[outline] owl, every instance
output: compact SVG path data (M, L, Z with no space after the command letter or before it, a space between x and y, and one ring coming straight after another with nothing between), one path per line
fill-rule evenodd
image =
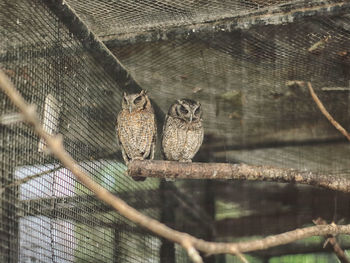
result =
M128 95L124 93L122 103L122 110L118 113L116 128L117 126L117 135L121 148L124 161L128 165L129 161L136 160L153 159L154 155L157 131L154 111L150 101L144 90L140 92L141 93ZM145 177L133 177L134 180L139 181L145 180Z
M191 162L193 158L199 149L203 141L204 131L202 123L202 112L200 103L196 101L188 99L177 100L173 105L170 106L163 129L162 146L162 150L164 155L167 160L171 160L183 162Z

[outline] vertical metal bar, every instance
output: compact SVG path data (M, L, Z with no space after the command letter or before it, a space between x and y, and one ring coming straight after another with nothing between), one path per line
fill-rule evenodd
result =
M19 225L17 213L18 191L18 187L9 187L0 192L0 262L19 262ZM0 127L1 146L2 150L0 152L0 167L1 171L0 176L0 189L11 183L15 180L14 172L15 168L15 159L10 157L9 151L11 144L10 140L6 140L6 127Z
M118 263L122 262L121 251L121 245L120 247L121 241L120 243L122 236L122 231L119 227L115 227L114 230L114 244L113 259L113 263Z
M213 223L215 220L215 215L216 211L215 206L215 189L214 182L210 180L206 180L204 184L204 190L203 205L205 213L210 216ZM215 237L214 232L209 228L204 228L206 229L205 236L205 240L212 241L214 241ZM208 257L204 257L203 260L206 263L215 263L215 256L210 256Z
M173 182L169 182L162 180L159 187L160 196L161 204L161 216L160 221L165 224L174 225L175 221L175 214L174 207L172 199L170 192L173 186L172 187ZM160 263L175 263L175 247L174 243L162 238L161 241L162 243L160 249Z

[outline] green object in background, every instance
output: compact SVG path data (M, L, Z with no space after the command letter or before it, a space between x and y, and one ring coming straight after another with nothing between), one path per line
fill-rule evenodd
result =
M269 263L331 263L335 263L339 262L335 255L331 254L321 253L317 253L319 254L310 254L290 255L279 257L270 258Z
M240 208L239 204L231 202L223 202L219 200L216 200L215 204L216 208L216 213L215 218L216 220L220 220L228 218L238 218L243 216L247 216L251 214L252 212L248 210L244 210L241 208Z

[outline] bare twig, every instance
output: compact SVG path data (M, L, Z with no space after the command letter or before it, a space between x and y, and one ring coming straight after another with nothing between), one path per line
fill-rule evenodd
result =
M289 81L285 81L287 82L285 83L287 87L300 87L304 86L305 82L304 81L296 80L287 80Z
M312 53L317 54L321 53L325 48L327 43L328 43L331 38L331 36L326 36L320 40L312 45L308 50L308 52Z
M214 163L195 163L175 162L159 160L151 160L141 161L135 160L129 164L128 171L128 176L139 176L148 177L167 178L190 179L232 179L241 180L264 181L289 182L312 185L334 190L345 192L350 192L350 180L348 177L341 175L336 175L315 173L307 171L301 171L293 169L289 169L266 166L256 166L244 164Z
M249 263L249 262L244 256L244 255L239 252L237 252L236 255L243 263Z
M29 181L42 176L56 171L62 168L62 166L59 166L54 168L43 172L28 176L22 179L15 180L15 181L9 184L4 186L5 187L0 188L0 196L4 190L8 188L15 187L25 183Z
M350 263L350 262L344 251L340 246L336 239L333 235L326 235L326 241L324 246L325 248L327 244L330 244L335 254L338 258L341 263ZM326 225L327 223L326 221L321 218L317 218L317 219L313 221L316 225Z
M0 124L3 125L10 125L18 123L23 122L23 118L22 114L16 113L7 113L9 114L5 114L1 116L0 117Z
M350 141L350 136L348 132L332 117L326 109L323 104L319 99L315 92L314 91L310 82L307 83L308 87L308 88L313 99L322 113L331 123L336 129L340 132Z
M320 89L323 91L350 91L350 88L348 87L324 87Z
M350 234L350 225L339 226L334 224L326 225L314 226L302 229L298 229L281 234L251 241L232 243L222 243L208 242L194 237L188 234L174 230L156 220L144 215L128 205L124 201L117 197L95 182L79 168L79 166L63 147L62 138L58 136L52 136L45 132L40 123L33 105L28 105L3 72L0 70L0 87L8 96L11 100L21 111L26 121L32 125L40 137L44 138L52 152L62 163L66 168L70 169L77 179L93 192L100 199L110 205L121 214L130 220L146 228L154 233L171 241L180 244L188 251L189 255L194 262L202 262L197 250L210 254L228 253L239 255L246 252L265 249L276 246L289 243L297 240L316 235L339 234Z
M182 244L181 244L186 250L191 260L195 263L203 263L202 257L200 256L199 252L195 249L193 245L188 239L184 240Z

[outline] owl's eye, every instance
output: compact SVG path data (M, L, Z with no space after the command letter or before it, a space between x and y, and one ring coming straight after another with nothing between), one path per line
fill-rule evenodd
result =
M135 104L139 103L140 101L141 103L142 97L143 96L138 96L134 101Z
M196 112L193 114L198 115L200 114L200 105L195 111Z
M181 104L180 110L182 114L188 114L188 110L183 106Z

